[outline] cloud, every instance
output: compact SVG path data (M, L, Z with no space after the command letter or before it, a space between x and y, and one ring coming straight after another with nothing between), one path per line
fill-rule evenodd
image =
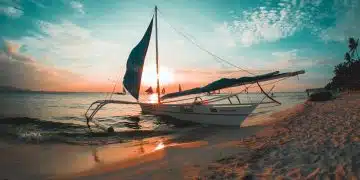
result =
M310 58L299 55L300 50L296 49L295 49L288 51L272 52L272 56L275 57L275 60L270 62L270 64L263 65L269 68L273 68L279 70L297 70L300 68L307 68L316 64L318 60L314 60Z
M315 0L311 1L305 0L281 0L280 2L270 1L265 2L263 7L261 6L243 11L239 14L233 13L233 19L225 22L219 27L229 33L236 43L241 45L247 47L264 42L275 42L288 37L292 36L296 33L305 29L314 35L325 41L342 41L350 36L360 36L360 31L357 30L360 28L360 21L358 21L358 17L360 17L360 1L356 0L346 0L348 1L336 0L329 1Z
M358 18L360 17L360 1L356 0L350 0L346 1L335 1L335 2L332 8L336 10L335 14L336 18L334 25L334 26L329 27L321 31L319 35L323 41L342 41L347 40L348 37L358 37L360 36L360 32L359 30L360 26L360 22Z
M224 23L223 28L226 28L232 35L237 42L244 46L249 46L263 42L273 42L290 36L304 28L305 24L303 22L308 19L309 19L309 15L297 8L301 5L294 5L289 2L283 2L274 7L268 6L266 7L262 6L257 8L245 11L241 15L237 16L229 23Z
M332 59L326 58L322 58L324 59L319 59L314 62L314 65L318 65L325 66L334 67L337 63L338 65L338 62L334 62L334 60Z
M216 37L220 37L217 41L216 39L217 44L219 43L223 44L227 47L234 47L236 46L236 42L232 36L232 35L229 29L228 25L225 21L225 23L215 28Z
M46 8L47 7L43 4L44 3L40 1L47 1L45 0L29 0L30 2L34 4L38 7L42 8Z
M18 51L20 47L21 46L17 44L10 41L6 41L5 39L4 44L4 52L10 59L14 59L18 61L25 62L35 62L34 58L20 54Z
M4 47L5 51L10 53L14 53L18 52L18 50L20 47L20 45L13 43L10 41L8 41L4 40Z
M182 85L187 85L184 89L198 87L206 85L212 82L221 78L237 78L245 76L252 76L245 72L235 70L231 70L209 69L205 70L199 69L200 70L186 69L178 69L174 72L179 76L185 78L175 82ZM303 91L308 88L312 88L324 83L324 79L321 75L310 73L310 75L308 72L304 75L300 75L299 78L294 77L275 83L275 91ZM251 71L257 74L264 74L270 72L266 70L260 70L258 71ZM262 85L269 84L273 83L279 80L272 80L274 81L269 81L261 83ZM260 90L255 86L256 87L250 90L260 92ZM177 83L172 87L176 92L177 88ZM263 86L263 88L268 89L273 85L269 85L267 86ZM237 89L241 89L245 87L240 87Z
M272 55L278 57L283 58L287 58L292 59L296 57L297 55L298 50L296 49L295 49L288 51L276 52L272 52Z
M303 69L307 69L313 67L328 67L332 68L337 64L339 63L338 60L337 56L331 55L332 54L327 54L327 56L315 56L309 57L304 54L310 51L307 49L293 49L288 51L284 51L272 52L272 56L275 57L275 60L271 62L273 64L264 64L264 67L265 66L281 70L281 69L286 70L293 70L301 68Z
M89 81L78 74L67 70L44 65L35 60L36 61L25 61L22 59L18 59L18 57L26 57L26 56L14 51L14 47L20 48L19 46L7 41L7 47L4 49L11 49L13 50L8 52L2 51L0 53L0 86L12 86L29 89L38 90L61 91L110 91L112 84L98 83ZM231 78L245 76L249 76L247 73L235 70L207 69L208 70L198 69L200 70L192 69L176 69L174 75L178 81L168 86L174 85L173 89L177 90L177 84L181 84L184 89L202 86L220 78L226 77ZM297 90L306 85L306 87L313 87L311 83L301 84L302 82L292 80L287 83L283 82L277 85L277 90ZM258 71L255 73L259 74L266 73L265 71ZM18 56L14 56L15 52L19 54ZM278 55L281 53L276 53L274 54Z
M176 83L199 83L204 85L216 80L223 78L237 78L247 76L254 76L244 71L243 71L235 69L224 69L215 68L211 69L175 69L174 71L175 73ZM251 72L258 75L268 73L272 70L251 70Z
M116 60L121 54L120 50L123 49L121 45L113 42L105 41L98 39L92 35L91 31L87 29L81 27L69 21L64 20L57 24L39 20L35 22L42 33L34 33L30 36L24 36L15 42L21 45L25 45L29 51L35 52L41 52L41 56L52 57L56 57L60 61L67 61L74 62L83 60L87 61L92 60L98 60L100 59L108 61L109 60Z
M71 7L79 13L83 15L84 13L85 15L84 7L85 6L81 3L77 1L71 1L70 4Z
M306 89L313 88L321 87L322 85L326 85L326 84L323 79L320 78L310 79L305 76L307 74L303 75L299 75L299 79L296 77L289 78L274 84L275 86L274 92L304 92ZM270 85L266 87L268 88L272 86Z
M11 18L17 18L21 17L24 13L22 9L14 7L8 6L10 7L0 7L0 14L3 14Z
M24 13L22 6L20 5L20 1L18 0L1 0L0 3L0 15L2 14L8 17L15 19L21 17Z
M5 50L0 52L0 86L11 86L28 89L39 90L62 91L87 91L106 90L103 83L101 87L98 83L91 82L85 79L80 75L67 70L57 68L49 66L44 65L35 60L20 53L16 51L13 47L19 47L19 46L9 41L5 43Z
M266 56L266 60L262 59L256 59L248 60L248 67L255 67L248 70L257 75L263 74L275 71L285 72L290 71L296 71L302 69L307 70L316 65L327 66L332 67L336 62L328 57L309 57L302 55L305 51L301 49L294 49L287 51L282 51L272 52L270 56ZM253 76L248 73L234 68L228 69L215 68L211 69L176 69L175 72L178 81L185 82L199 83L206 84L215 80L222 78L236 78L246 76ZM243 56L238 58L244 58Z

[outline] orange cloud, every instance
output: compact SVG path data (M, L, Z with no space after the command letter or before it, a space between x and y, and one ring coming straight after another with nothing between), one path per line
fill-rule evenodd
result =
M6 52L7 52L11 54L17 53L19 49L21 46L19 44L13 43L10 41L4 41L5 48Z
M67 70L49 66L42 64L38 62L32 58L22 54L18 52L20 46L10 42L6 40L5 45L5 51L0 51L0 86L12 86L20 88L30 89L34 90L55 91L105 91L110 89L108 84L95 83L84 78L80 75Z
M8 41L5 44L5 51L0 51L0 86L12 86L22 88L35 90L54 91L98 92L107 92L112 91L114 83L106 80L98 81L91 80L71 71L50 66L42 64L31 57L22 54L18 52L20 46ZM178 85L181 84L183 90L204 86L212 82L221 78L238 78L244 76L252 76L245 72L236 70L214 69L174 69L174 81L163 86L166 90L167 93L178 91ZM294 78L289 78L292 80L288 80L278 83L277 83L275 91L300 91L314 86L309 82L304 83L303 80L298 81ZM269 71L261 70L263 71L251 71L257 74L269 73ZM242 89L243 87L224 90L226 91L236 91L236 89ZM144 85L140 88L143 93L148 86ZM121 91L122 85L117 85L116 91ZM250 91L258 91L257 87Z

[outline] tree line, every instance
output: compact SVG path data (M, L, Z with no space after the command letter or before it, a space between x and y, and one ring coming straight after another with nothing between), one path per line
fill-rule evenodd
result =
M325 88L331 90L331 89L350 90L360 90L360 60L357 49L358 45L359 39L356 40L352 37L348 39L348 45L349 51L345 53L345 58L344 56L345 61L335 66L334 70L334 74L335 74L331 81L325 86Z

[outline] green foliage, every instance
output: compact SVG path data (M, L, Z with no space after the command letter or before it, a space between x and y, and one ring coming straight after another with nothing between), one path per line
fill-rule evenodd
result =
M339 88L341 90L359 90L360 88L360 58L359 58L357 50L358 44L359 39L355 40L354 38L349 38L348 42L349 52L346 52L344 57L345 61L335 66L334 72L335 76L331 79L333 80L324 87L327 89L335 89Z

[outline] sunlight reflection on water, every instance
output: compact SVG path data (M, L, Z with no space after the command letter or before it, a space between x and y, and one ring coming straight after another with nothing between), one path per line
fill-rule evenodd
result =
M163 142L160 142L156 147L154 150L154 151L159 150L165 148L165 144L164 146Z

